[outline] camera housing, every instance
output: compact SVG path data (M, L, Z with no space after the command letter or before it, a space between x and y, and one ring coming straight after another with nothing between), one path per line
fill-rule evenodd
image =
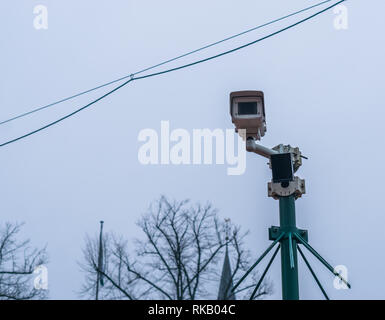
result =
M250 91L238 91L230 93L230 112L232 119L232 123L236 126L235 130L237 133L239 129L246 129L246 138L248 139L252 138L258 140L265 135L266 129L265 111L264 100L264 95L262 91Z

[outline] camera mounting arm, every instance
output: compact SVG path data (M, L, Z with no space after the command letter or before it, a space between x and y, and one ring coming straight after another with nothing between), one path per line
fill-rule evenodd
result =
M267 158L270 159L271 155L278 154L279 152L275 150L271 149L268 148L261 145L257 144L253 138L248 138L246 141L246 150L249 152L253 152L257 154Z

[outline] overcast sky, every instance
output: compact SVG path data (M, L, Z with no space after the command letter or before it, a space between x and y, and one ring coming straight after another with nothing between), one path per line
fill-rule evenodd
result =
M189 198L193 201L211 201L223 218L227 217L249 231L248 245L256 257L269 245L267 228L278 223L278 202L267 196L267 183L272 176L265 160L254 154L247 154L247 169L243 176L227 176L226 165L141 165L138 160L138 132L147 127L160 132L160 120L169 120L171 129L232 128L227 97L232 90L264 90L267 119L267 132L261 143L270 147L283 143L299 147L308 158L297 174L306 180L307 194L296 202L298 227L309 230L309 242L333 265L347 265L352 291L334 289L332 276L314 258L310 260L332 299L384 299L385 265L383 238L385 219L383 201L384 121L385 113L383 105L385 62L385 47L383 41L385 2L379 0L365 1L347 0L349 24L347 30L335 30L333 10L297 27L239 52L184 70L132 83L85 111L45 131L0 149L0 221L24 221L23 235L39 247L47 244L50 297L54 299L76 299L83 280L78 264L85 235L97 233L100 219L105 220L105 230L120 233L131 239L141 236L135 223L151 202L162 194L177 199ZM0 121L4 119L104 83L318 2L307 0L277 1L234 0L94 1L7 0L1 2ZM72 111L106 92L112 86L0 127L0 143L36 128ZM256 39L311 14L306 13L173 63L169 67L191 62ZM322 295L305 266L300 262L300 296L306 299L320 299ZM48 7L48 30L35 30L33 8L40 4ZM278 259L269 274L275 285L275 294L269 298L280 298L280 264Z

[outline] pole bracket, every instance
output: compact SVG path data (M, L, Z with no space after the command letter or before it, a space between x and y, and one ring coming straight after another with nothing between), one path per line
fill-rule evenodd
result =
M288 238L288 233L291 232L295 234L295 233L299 233L300 236L307 242L308 242L308 231L306 230L295 228L292 230L287 229L289 228L284 228L276 226L273 226L268 229L269 233L269 240L274 241L283 233L286 234L280 240Z
M280 153L290 153L292 157L292 160L294 172L296 172L302 164L302 160L303 156L302 156L301 152L298 147L293 147L289 145L286 145L280 144L276 146L271 149ZM270 163L270 167L271 169L271 165Z
M282 185L282 183L276 182L269 182L268 185L268 196L273 198L276 200L283 196L287 196L294 195L296 200L302 196L302 195L306 193L305 182L305 180L298 178L300 177L295 176L293 181L290 181L286 187L286 185Z

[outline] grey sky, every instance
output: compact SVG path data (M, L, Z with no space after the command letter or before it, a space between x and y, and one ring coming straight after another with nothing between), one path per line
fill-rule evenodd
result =
M194 201L211 201L220 211L220 215L250 230L249 245L256 257L268 246L267 227L278 222L278 202L267 197L266 185L271 175L264 159L252 154L247 154L247 172L241 176L227 176L225 165L199 166L142 166L137 159L139 130L146 128L160 129L160 120L169 120L172 128L232 128L228 110L228 96L231 91L247 89L264 90L266 100L267 132L261 143L271 147L283 142L298 146L309 159L297 173L306 180L307 194L297 202L298 227L309 229L309 241L332 265L345 264L348 268L353 290L334 290L332 277L315 259L310 259L332 299L385 299L382 287L385 281L382 237L385 221L382 197L384 174L383 165L384 111L382 99L384 88L383 75L385 71L383 35L385 2L379 0L367 1L350 0L346 4L349 10L349 29L337 31L333 28L334 13L330 11L291 30L234 54L181 71L133 83L80 114L50 129L0 150L0 201L1 221L26 221L24 232L37 245L47 244L51 262L48 266L51 298L61 299L76 298L83 279L76 261L80 261L84 235L97 233L99 219L105 220L105 230L124 234L130 239L141 235L135 223L151 201L163 194L177 199L190 198ZM302 8L319 1L285 1L219 0L77 1L19 0L0 3L1 49L0 120L114 79ZM96 92L18 121L0 127L1 142L36 128L90 101L108 89ZM299 19L298 17L261 30L180 61L171 66L205 57L250 41ZM301 298L323 298L305 266L300 264ZM48 6L49 30L35 30L33 26L33 7L39 4ZM269 276L275 283L275 298L280 298L279 262L275 261Z

